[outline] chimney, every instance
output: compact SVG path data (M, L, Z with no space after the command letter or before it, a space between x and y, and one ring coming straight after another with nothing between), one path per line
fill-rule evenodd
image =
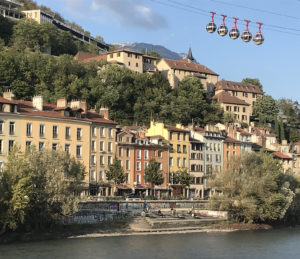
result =
M60 98L62 99L57 99L57 108L63 108L67 106L67 102L66 98Z
M105 119L109 119L109 109L106 107L102 107L102 105L99 111L100 115L102 115Z
M75 108L79 109L80 107L83 111L83 113L86 113L87 110L86 103L85 101L77 100L72 100L70 104L70 106L72 109Z
M34 96L32 100L32 102L33 108L34 106L37 110L42 111L43 109L43 97L41 96Z
M10 100L12 100L14 96L14 95L11 90L6 90L8 91L3 92L3 98Z

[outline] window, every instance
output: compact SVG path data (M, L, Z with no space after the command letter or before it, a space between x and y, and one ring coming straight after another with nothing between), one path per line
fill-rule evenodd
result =
M173 137L173 133L171 132L170 132L170 139L171 141Z
M92 137L96 137L96 127L94 125L92 128Z
M118 52L117 55L117 57L120 57L120 52Z
M52 146L52 150L56 151L57 149L57 143L53 143Z
M0 124L0 134L3 134L4 127L4 123L1 119Z
M130 66L131 62L130 64L130 60L128 63L128 66Z
M183 145L183 153L187 153L186 146L187 145Z
M100 151L104 151L104 142L102 141L100 141Z
M96 165L96 157L97 156L93 155L91 157L91 163L92 165Z
M112 130L113 132L112 128L108 128L108 137L112 137Z
M209 159L209 155L207 153L206 157L206 161L209 162L210 160Z
M126 142L129 143L130 142L130 138L128 137L126 137Z
M126 165L126 170L129 170L130 166L130 161L128 160L126 160L126 164L125 167Z
M186 165L186 158L183 158L183 166L185 169Z
M14 135L15 131L15 122L10 122L9 125L9 135Z
M148 162L144 162L144 169L146 169L148 165Z
M99 159L100 166L103 166L104 164L104 156L102 155L100 155L100 161Z
M139 174L138 173L136 178L137 180L137 184L140 184L141 182L141 178Z
M96 179L96 177L95 170L91 170L90 173L90 179L91 181L95 181Z
M0 154L2 154L3 150L3 141L4 140L0 139Z
M243 108L243 112L245 113L246 112L246 108L244 106Z
M138 67L138 63L136 63L136 67Z
M222 150L221 149L220 146L222 145L218 144L218 151Z
M229 153L228 149L226 153L227 159L229 158Z
M82 146L80 145L76 145L76 156L77 158L81 158L82 154Z
M144 158L147 159L148 159L149 154L148 150L144 150Z
M122 155L122 147L119 147L119 157L123 156Z
M127 173L125 174L126 178L126 184L129 184L129 173Z
M70 127L66 127L65 130L65 139L68 139L66 140L70 139Z
M92 152L96 152L96 141L91 141L91 146Z
M104 127L100 127L100 135L102 138L105 134L105 128Z
M70 152L70 144L65 144L65 152L69 154Z
M256 98L256 94L254 93L252 93L252 98Z
M9 153L11 151L14 145L14 140L9 140L9 144L8 149Z
M82 134L82 129L81 128L77 128L77 140L81 140Z
M101 171L99 173L99 179L100 181L104 181L104 173L105 172Z
M57 138L58 136L58 126L54 125L53 127L53 131L52 132L53 138Z
M40 124L39 133L40 138L44 138L45 134L45 125L44 124Z
M141 150L137 150L137 158L140 159L141 157Z
M112 157L110 156L108 156L108 165L111 165L112 163Z
M27 123L26 126L26 135L27 137L31 137L32 135L32 124L31 123Z
M181 163L181 159L179 158L177 158L177 166L180 167Z
M162 157L162 151L160 150L159 149L157 155L158 153L158 157Z
M129 157L130 153L130 149L128 148L126 148L126 157Z
M181 152L181 148L179 144L177 146L177 152L180 153Z
M141 162L137 162L136 165L136 170L139 171L141 170Z
M122 136L119 136L119 142L122 142Z
M39 142L39 151L42 151L44 148L44 142Z
M171 156L169 159L169 166L173 166L173 158Z
M108 142L108 152L112 152L112 142Z
M180 141L180 133L177 133L177 140Z
M132 54L130 53L128 53L128 57L132 57Z
M233 149L237 148L236 147L236 143L233 143Z

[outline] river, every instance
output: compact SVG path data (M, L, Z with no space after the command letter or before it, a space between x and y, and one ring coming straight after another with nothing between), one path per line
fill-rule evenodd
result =
M295 258L300 258L300 228L286 228L284 229L230 232L181 234L160 235L125 236L113 237L70 239L48 241L25 243L18 243L6 245L0 245L0 258L10 259L19 258L37 259L82 258L86 259L109 258L127 259L139 258L137 259L150 258L156 259L163 258L231 258L256 258L273 259L278 258L282 259Z

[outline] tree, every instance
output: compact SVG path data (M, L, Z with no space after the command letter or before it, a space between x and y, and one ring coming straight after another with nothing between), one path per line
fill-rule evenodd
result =
M72 158L64 152L48 151L38 152L34 147L23 153L16 147L11 151L8 157L7 163L5 164L3 172L0 172L0 228L3 232L9 229L16 229L26 225L32 229L40 229L47 228L58 221L63 215L71 215L77 210L78 196L82 190L82 182L84 177L85 169L83 165L74 158Z
M225 171L214 175L208 182L208 186L216 189L218 193L212 196L210 199L211 208L221 210L227 210L237 221L252 222L274 222L283 220L289 208L293 202L295 195L295 187L293 187L293 177L288 178L283 172L281 163L273 158L272 155L261 152L262 153L249 153L241 157L237 157L230 160L228 167Z
M286 139L285 136L285 130L284 125L282 120L280 120L280 141L282 144L282 141Z
M189 187L192 182L192 176L187 172L187 168L183 169L182 169L176 172L173 177L173 182L176 184L180 184L183 190L185 189L183 188Z
M259 87L261 91L263 91L263 87L259 79L255 78L245 78L241 81L243 82L254 85Z
M276 102L271 96L267 95L262 95L257 98L257 100L254 105L253 110L253 115L257 117L259 119L259 123L263 125L264 124L267 122L272 122L276 120L278 113L279 110Z
M150 182L152 186L153 189L154 185L160 185L164 182L164 178L161 170L160 169L160 164L153 158L151 158L148 165L145 170L145 180L146 182Z
M117 185L118 184L124 183L126 179L126 175L124 173L123 166L122 168L121 163L118 159L114 158L113 163L109 166L109 170L107 171L106 172L106 177L108 181L112 181L111 180Z
M234 113L230 112L224 112L224 123L227 124L231 124L235 122L236 121Z
M0 38L3 39L6 45L8 44L12 36L13 32L13 30L14 22L13 22L9 19L6 18L1 15L0 18Z

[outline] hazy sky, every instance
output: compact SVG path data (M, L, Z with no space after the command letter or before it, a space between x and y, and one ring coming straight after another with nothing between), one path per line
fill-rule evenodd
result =
M246 77L259 78L263 84L265 92L276 98L285 97L300 101L300 85L299 81L300 67L300 0L208 0L37 0L38 4L43 4L58 12L67 20L74 21L85 29L91 32L93 36L101 35L107 43L120 42L143 42L165 46L175 52L187 52L189 47L192 47L193 54L199 63L205 65L220 74L219 78L234 81L239 81ZM253 42L243 43L240 38L232 41L228 36L222 37L216 33L212 34L207 33L205 28L210 19L208 11L214 11L218 14L224 14L228 15L226 23L229 30L233 25L232 17L240 17L238 27L241 33L245 27L244 19L251 19L250 30L253 35L258 31L257 20L267 25L262 27L265 43L257 47ZM221 22L221 18L217 15L215 21L218 26ZM284 33L273 30L282 30ZM182 4L177 6L176 2Z

